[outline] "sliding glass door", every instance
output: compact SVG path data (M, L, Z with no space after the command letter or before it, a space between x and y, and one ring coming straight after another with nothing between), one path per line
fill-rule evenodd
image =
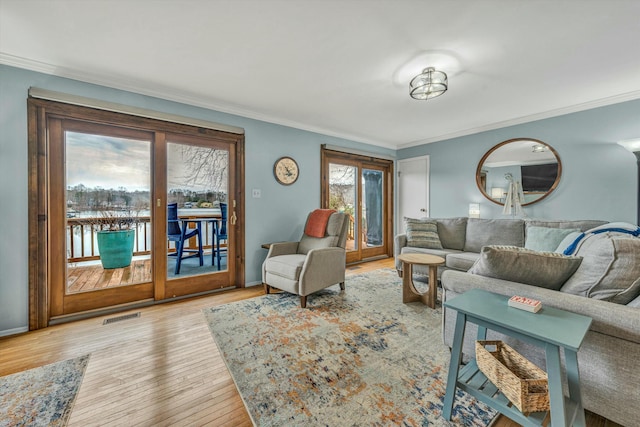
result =
M61 104L29 101L43 106L40 114L30 113L31 127L39 131L30 135L30 164L35 166L35 175L30 181L30 202L37 206L38 215L30 218L30 237L43 250L31 258L30 297L38 316L31 328L46 326L50 320L79 313L201 293L223 288L244 286L243 245L242 208L239 197L243 185L242 168L243 139L241 135L162 122Z

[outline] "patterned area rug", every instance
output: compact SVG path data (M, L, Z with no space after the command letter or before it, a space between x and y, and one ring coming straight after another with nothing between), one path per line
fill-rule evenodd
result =
M452 423L447 422L441 416L450 353L441 341L441 307L432 310L420 303L402 304L401 282L394 270L380 270L375 272L347 278L345 292L336 285L310 296L307 310L299 307L299 297L287 293L273 294L204 310L205 317L254 423L259 426L384 426L393 425L416 426L445 426L449 425L486 426L496 413L458 389Z
M10 375L0 378L0 426L62 426L66 425L82 381L89 358L89 354L81 357L51 364Z

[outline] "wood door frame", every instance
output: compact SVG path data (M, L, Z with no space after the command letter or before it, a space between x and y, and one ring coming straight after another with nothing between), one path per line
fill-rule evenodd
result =
M371 259L376 256L385 256L389 257L393 256L393 240L394 232L393 219L394 197L394 161L360 154L347 153L339 151L331 150L321 146L321 207L326 209L329 205L329 165L332 161L343 164L356 166L359 171L359 176L356 183L357 187L358 201L357 212L362 212L361 180L359 178L363 168L371 167L377 170L381 169L385 172L383 187L387 192L383 195L384 207L383 205L384 242L379 251L375 251L377 255L372 255ZM360 262L368 258L363 258L361 241L358 241L358 250L347 252L347 263ZM357 252L356 257L348 255ZM357 238L360 240L360 229Z
M50 151L47 130L49 119L53 118L79 120L119 127L169 134L177 134L209 137L235 143L236 171L234 178L235 194L228 194L229 199L234 198L237 202L236 213L238 220L236 227L236 251L234 281L230 286L245 287L245 229L244 225L245 209L243 201L245 168L244 135L159 120L58 102L28 97L27 102L28 124L28 192L29 286L29 329L33 330L48 327L51 316L51 281L50 270L52 261L48 231L50 226L49 212L50 204L49 195L48 166ZM152 200L156 200L159 196L152 187Z

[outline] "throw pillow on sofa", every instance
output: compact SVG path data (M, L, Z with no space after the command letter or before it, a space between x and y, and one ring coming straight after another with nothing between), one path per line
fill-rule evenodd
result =
M581 240L577 248L576 255L583 257L584 261L572 277L562 287L560 291L582 296L609 301L615 303L626 304L635 299L640 293L640 239L629 234L612 232L606 232L590 235Z
M573 233L580 233L580 230L576 228L565 228L567 229L531 226L526 228L525 248L538 251L544 251L551 252L555 251L566 236Z
M432 249L443 249L438 233L437 224L436 220L420 219L414 219L405 217L404 220L408 247L414 247Z
M486 246L481 249L480 257L468 271L469 273L541 287L554 290L559 290L568 278L577 270L583 258L575 256L567 256L551 252L541 252L514 246Z

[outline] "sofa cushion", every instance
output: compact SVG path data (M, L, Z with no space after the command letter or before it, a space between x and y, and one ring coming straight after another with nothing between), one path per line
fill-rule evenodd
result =
M465 252L475 252L479 253L483 246L492 245L499 245L524 247L524 221L519 219L515 220L503 219L485 219L469 218L467 222L466 235L466 239L464 249Z
M565 282L580 266L582 258L575 256L567 256L551 252L540 252L513 246L484 246L478 259L468 272L473 274L500 279L556 290L560 289Z
M573 233L580 233L580 230L576 228L557 228L547 227L529 226L526 231L525 248L538 251L555 251L566 236Z
M449 268L458 270L465 271L469 270L478 259L481 255L479 253L469 252L463 252L459 253L448 254L446 257L446 263L445 265Z
M459 250L464 250L467 221L467 217L458 217L456 218L436 219L437 225L437 231L443 248Z
M584 261L572 277L564 285L560 291L621 304L627 304L640 294L640 238L621 233L606 232L597 234L591 234L580 241L577 248L576 255L583 257Z
M435 249L443 249L438 233L437 224L435 220L429 219L415 219L404 217L407 240L407 246L412 247Z
M449 249L435 249L421 248L409 247L405 247L401 249L401 253L404 254L417 253L422 254L426 254L438 256L445 258L450 254L455 253L460 253L460 251L453 250Z

